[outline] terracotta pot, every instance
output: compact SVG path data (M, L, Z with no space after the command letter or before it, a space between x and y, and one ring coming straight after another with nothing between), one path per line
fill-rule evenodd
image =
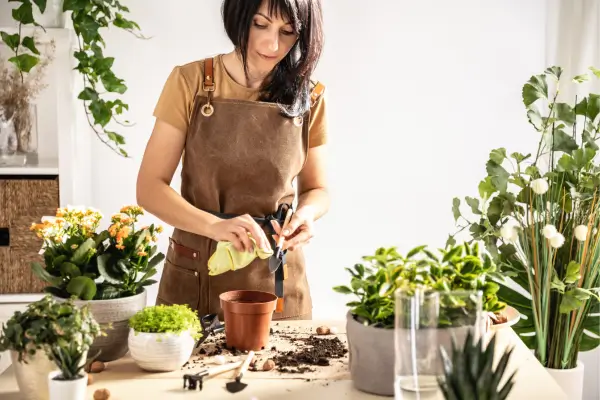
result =
M234 348L238 350L247 351L252 350L257 351L267 347L270 334L270 325L273 313L275 311L277 298L274 294L260 291L237 290L223 293L220 296L220 303L224 313L224 319L226 340L228 348Z

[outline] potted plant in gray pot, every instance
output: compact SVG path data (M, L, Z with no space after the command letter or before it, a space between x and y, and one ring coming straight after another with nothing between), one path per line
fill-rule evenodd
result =
M146 306L146 286L156 283L151 277L157 273L156 267L164 258L163 254L157 252L156 235L162 231L160 226L137 227L138 217L144 214L140 206L125 206L116 214L111 217L111 224L106 231L96 232L102 217L101 213L91 208L59 208L54 218L44 218L40 224L33 224L31 228L44 242L43 248L44 264L32 263L34 274L50 284L43 291L50 293L59 301L74 297L78 306L89 304L92 314L106 332L106 336L96 338L90 352L101 350L97 360L107 362L122 358L128 351L129 318Z
M48 377L51 372L59 369L54 360L53 349L65 343L77 342L82 333L80 327L85 322L85 330L95 337L103 334L94 320L83 310L76 306L72 299L65 302L56 302L51 295L47 295L41 299L28 305L25 311L16 311L3 327L0 336L0 351L9 351L18 385L23 398L27 400L49 400ZM85 352L79 364L84 365L87 352Z
M465 244L439 250L439 258L425 246L420 246L408 252L406 256L399 254L396 247L379 248L373 256L363 256L364 263L356 264L353 269L345 268L352 275L350 286L337 286L332 289L339 293L355 295L358 299L346 304L350 308L347 314L347 334L349 345L349 359L351 376L354 384L359 390L380 395L390 396L394 394L394 364L395 295L399 289L406 290L419 287L423 290L442 292L448 294L445 299L452 299L451 294L470 291L474 293L481 292L481 310L494 314L502 312L506 304L498 301L495 293L498 289L498 285L491 281L490 276L495 275L495 266L487 255L480 254L478 245ZM452 320L451 313L457 310L449 306L446 314L447 318L439 318L440 328L448 327L447 322ZM456 320L450 327L458 327Z

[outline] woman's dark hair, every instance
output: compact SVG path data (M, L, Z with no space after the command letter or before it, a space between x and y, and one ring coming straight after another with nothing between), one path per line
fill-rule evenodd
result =
M294 117L305 113L310 107L311 76L319 60L323 45L322 14L320 0L224 0L222 7L222 13L225 30L228 36L241 55L246 75L248 74L247 55L247 48L250 28L255 15L264 1L268 1L269 14L289 19L298 35L298 40L286 56L278 64L271 73L261 88L259 100L278 104L286 116Z

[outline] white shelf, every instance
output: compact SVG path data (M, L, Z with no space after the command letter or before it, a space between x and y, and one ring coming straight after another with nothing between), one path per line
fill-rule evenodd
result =
M58 160L54 159L40 159L38 165L9 166L4 166L0 165L0 175L58 175L59 173Z
M74 37L74 30L66 28L45 28L46 32L40 27L27 26L21 29L21 36L32 36L34 33L38 43L49 43L53 40L56 42L70 41L73 33ZM14 34L19 32L18 28L14 27L4 27L0 26L0 30L9 34ZM0 41L0 45L5 45L4 43Z

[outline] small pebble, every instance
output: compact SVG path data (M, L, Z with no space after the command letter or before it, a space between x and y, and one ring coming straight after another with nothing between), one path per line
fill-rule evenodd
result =
M330 328L326 326L320 326L316 329L316 333L319 335L326 335L330 333Z
M106 400L110 399L110 393L107 389L103 388L104 389L99 389L95 391L93 396L94 400Z
M330 329L330 333L333 334L337 334L338 332L338 328L336 327L331 327Z
M89 372L94 373L98 373L104 371L106 367L105 363L100 361L95 361L91 363Z
M275 366L275 364L273 360L269 359L268 360L267 359L263 365L263 370L266 371L272 370Z
M218 355L214 357L214 362L217 364L221 365L225 364L225 357L222 355Z

